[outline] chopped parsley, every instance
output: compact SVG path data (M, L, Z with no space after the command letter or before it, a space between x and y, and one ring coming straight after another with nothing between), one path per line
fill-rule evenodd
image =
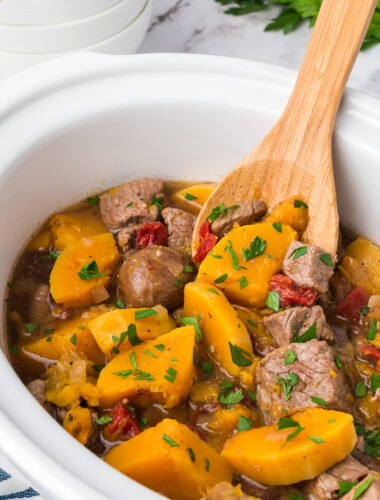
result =
M319 437L312 436L308 436L308 438L317 444L321 444L326 442L325 440Z
M326 253L327 254L321 254L319 257L320 260L325 264L331 267L334 267L334 263L333 262L330 254Z
M361 315L362 317L366 315L368 312L369 310L368 301L360 313L360 317Z
M278 429L281 430L288 428L295 427L300 427L300 424L296 421L290 418L286 417L280 417L278 425Z
M136 359L135 351L134 351L130 354L129 358L131 362L131 363L135 370L137 370L137 366Z
M316 323L313 323L303 334L299 335L295 335L293 339L292 338L291 343L304 343L317 338L316 329Z
M222 275L213 281L217 284L225 282L228 277L228 274L226 273Z
M20 349L17 347L13 346L9 346L9 350L15 355L18 355Z
M376 476L372 476L358 486L355 491L352 500L357 500L364 492L368 490L368 489L372 483L375 477Z
M184 279L180 278L177 278L176 283L175 285L177 289L180 288L181 284L184 284L185 283Z
M205 468L208 473L210 469L210 462L206 457L204 458L205 462Z
M93 364L92 367L95 372L99 372L106 366L103 364Z
M228 244L225 249L229 254L231 258L232 266L234 270L239 270L243 269L243 267L239 265L239 263L237 255L232 246L232 242L229 240L228 239Z
M189 265L185 265L183 268L183 272L190 273L192 273L194 271L194 267L193 267Z
M311 401L316 404L319 405L327 407L329 405L323 398L317 397L310 397Z
M375 317L372 322L371 327L368 331L367 334L367 340L373 340L375 337L377 330L377 320Z
M77 273L81 280L88 280L103 276L104 276L104 273L99 273L98 266L95 260L92 260L92 261L84 265L81 270Z
M211 362L207 361L202 361L201 365L203 370L206 375L211 376L212 374L212 366Z
M46 342L51 342L52 340L52 336L50 336L46 338Z
M52 328L48 329L46 329L42 331L46 334L50 334L54 332L54 329Z
M114 419L110 416L106 415L107 416L103 416L97 419L96 422L99 425L104 425L112 421Z
M122 301L118 299L119 300L116 300L115 304L116 308L121 309L125 309L125 305L124 305L123 301Z
M221 204L212 209L211 213L209 215L206 220L213 221L215 221L220 215L224 214L230 209L234 209L239 207L239 205L234 205L227 207L222 203Z
M193 364L196 365L197 365L198 359L198 351L196 347L194 345L193 350Z
M31 323L26 323L28 324L24 324L24 327L27 332L32 333L36 332L39 329L39 325Z
M126 205L126 208L128 208L132 206L133 206L133 202L132 201L130 202Z
M239 418L237 428L240 431L247 431L251 429L253 425L253 421L247 417L246 417L243 415L239 415Z
M145 309L143 310L135 311L135 319L136 321L142 319L150 317L155 315L159 313L156 310L152 309Z
M365 453L369 456L376 458L380 457L379 449L380 447L380 437L379 433L380 427L366 431L366 429L361 425L355 424L357 435L364 437L365 447Z
M12 288L13 284L13 283L8 281L7 283L7 287L10 288Z
M209 255L210 255L214 258L218 259L222 259L223 258L222 255L214 254L209 253Z
M359 397L363 397L366 395L367 391L365 384L364 385L363 381L360 381L356 384L355 389L355 396Z
M165 348L165 345L163 344L158 344L154 346L155 348L162 352Z
M266 301L266 306L270 308L276 312L280 312L280 296L278 292L276 291L270 291L268 294Z
M290 401L290 394L294 386L298 383L298 377L294 372L290 372L292 373L286 375L285 378L284 378L280 376L276 376L276 380L278 380L283 390L286 402Z
M46 260L56 260L60 254L62 252L56 251L52 251L54 252L51 252L46 256L45 257Z
M116 372L113 372L113 375L119 376L125 379L133 373L133 371L129 369L130 370L124 370Z
M372 392L375 393L378 388L380 388L380 375L375 373L371 375L371 379L370 386Z
M182 317L184 318L180 318L181 322L186 325L190 325L194 326L196 332L197 342L199 343L201 342L203 337L198 321L196 317Z
M282 226L281 222L276 222L272 224L272 226L277 232L282 233Z
M241 387L239 390L233 391L228 389L223 391L219 396L219 401L223 404L237 404L241 402L244 398Z
M302 247L295 248L287 258L288 259L292 258L292 260L295 260L302 256L306 254L307 252L308 251L307 246L300 246Z
M148 419L145 417L144 417L140 419L139 422L140 426L145 427L147 425Z
M352 490L352 488L358 484L358 481L353 482L345 481L339 481L339 486L338 497L340 497Z
M257 397L256 394L251 391L252 390L247 389L248 394L249 394L252 399L252 400L256 402L257 401Z
M256 237L251 243L248 249L242 249L242 254L245 261L247 262L251 260L264 254L264 253L266 249L266 240L263 241L260 237L261 236L256 236Z
M211 292L217 295L220 295L218 291L216 289L210 288L206 290L210 292Z
M158 197L154 196L153 197L151 201L151 206L156 205L160 213L162 212L163 208L163 197L161 196Z
M162 439L172 447L176 447L180 445L177 443L170 437L166 434L163 434Z
M291 350L287 350L286 352L287 356L284 361L285 365L293 364L297 358L296 354Z
M77 328L81 330L84 329L88 328L87 327L83 325L79 325Z
M146 355L150 356L151 357L156 358L158 357L149 350L147 349L143 351Z
M334 356L335 363L338 369L341 369L342 367L342 363L340 359L338 354L336 352Z
M307 209L309 208L307 204L304 202L300 200L296 199L294 201L294 207L297 208L303 207Z
M90 196L87 200L87 203L92 206L97 206L99 203L99 196L95 195L97 196L91 197Z
M190 460L193 462L197 461L196 460L195 454L191 447L187 448L187 450L189 454Z
M70 338L70 342L75 346L77 345L77 334L75 334Z
M287 496L290 500L306 500L305 497L302 496L297 494L292 493L288 493Z
M240 289L243 289L248 286L248 281L246 277L244 276L243 276L238 279L240 287Z
M249 319L248 318L247 322L250 326L254 327L258 326L257 325L253 320Z
M246 351L241 348L240 346L232 344L233 343L229 342L230 350L233 363L240 367L248 366L252 364L252 361L246 357L244 355L251 357L252 355Z
M290 434L286 437L286 441L289 442L298 436L305 428L300 426L298 426L294 432Z
M198 197L188 192L185 195L185 199L189 201L192 201L198 199Z
M177 373L177 372L173 367L169 367L166 372L168 374L163 377L171 383L173 383L176 377Z

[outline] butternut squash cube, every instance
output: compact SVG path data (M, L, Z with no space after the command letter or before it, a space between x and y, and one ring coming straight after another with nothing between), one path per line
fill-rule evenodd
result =
M27 247L27 250L32 251L45 251L49 250L50 247L52 242L51 241L51 235L49 230L45 229L37 233L37 234L29 243Z
M211 348L213 359L217 361L221 367L228 372L231 376L238 377L242 374L243 370L253 362L253 353L251 340L244 324L239 318L236 311L228 301L222 291L206 282L198 281L186 284L184 292L184 317L190 316L201 317L199 322L203 337L204 343ZM242 349L241 353L244 359L240 365L235 363L232 356L234 345L236 349Z
M63 214L56 214L51 216L49 222L51 236L55 249L61 251L65 249L68 245L81 239L81 238L93 236L97 234L105 233L107 229L99 218L93 215L87 214Z
M165 419L155 426L146 430L137 436L115 447L105 455L104 459L107 463L128 476L146 486L169 497L179 500L197 500L205 495L207 489L222 481L232 482L233 469L225 459L211 448L186 426L173 419Z
M296 231L287 225L282 225L282 233L278 232L269 222L235 227L215 245L212 251L201 263L198 274L199 280L208 282L222 290L229 300L248 307L264 307L268 293L270 278L281 270L283 260L290 243L298 237ZM234 253L237 261L232 257ZM259 253L257 257L255 250Z
M85 316L69 320L59 326L54 332L39 339L31 342L23 347L23 351L25 355L29 355L38 356L42 361L45 359L58 361L64 355L70 355L93 361L95 363L104 363L104 356L87 326L89 319L97 316L101 312L89 310Z
M193 382L194 373L193 354L195 347L195 330L193 326L186 326L174 330L156 339L141 343L117 355L100 373L97 385L99 394L100 403L102 407L110 407L121 398L126 398L137 406L144 407L156 402L162 404L167 408L172 408L180 404L187 396Z
M89 328L101 350L106 354L109 359L115 357L115 348L118 344L117 350L121 352L130 348L131 344L127 337L119 346L119 340L122 333L128 330L129 325L134 324L139 338L143 341L154 339L163 334L175 329L175 322L168 313L167 309L160 305L152 308L157 314L135 321L135 316L136 312L144 310L139 308L118 309L107 312L89 321Z
M380 273L379 269L380 255L380 248L369 240L361 236L351 243L345 250L346 257L343 258L342 264L339 268L343 274L347 277L353 286L357 287L361 287L369 294L380 294Z
M64 419L63 424L64 429L68 432L83 445L86 445L93 433L93 427L90 410L87 408L77 407L69 410L66 414Z
M306 228L309 221L308 209L303 206L299 206L295 207L294 204L296 197L291 198L282 202L275 206L269 215L264 221L270 223L280 222L284 224L288 225L298 232L303 232Z
M273 486L280 485L287 485L314 478L350 454L356 444L357 438L352 416L346 413L318 408L312 408L292 416L293 421L298 422L299 427L295 426L289 427L279 430L278 426L267 426L240 432L226 442L222 454L238 472L243 474L260 483Z
M186 211L194 214L198 214L208 198L215 188L216 188L217 184L213 183L204 183L191 186L178 191L171 196L171 200L178 206L182 209Z
M89 305L96 301L92 293L102 287L107 287L110 282L110 276L115 270L120 259L120 255L113 237L112 233L104 233L88 238L83 238L67 246L58 257L55 263L50 276L50 291L56 303L62 304L66 307L77 307ZM81 278L78 274L83 268L93 262L97 263L91 267L92 271L87 273L87 279ZM98 269L98 273L94 273L94 267Z

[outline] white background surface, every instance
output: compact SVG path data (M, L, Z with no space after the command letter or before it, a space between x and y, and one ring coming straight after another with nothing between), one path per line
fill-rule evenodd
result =
M148 33L140 52L182 52L221 55L241 58L264 62L294 69L299 69L311 31L306 23L295 31L285 36L282 32L264 32L264 28L274 15L278 12L277 8L249 15L237 17L224 14L222 6L213 0L154 0L152 22ZM380 99L380 44L360 54L349 82L350 86Z

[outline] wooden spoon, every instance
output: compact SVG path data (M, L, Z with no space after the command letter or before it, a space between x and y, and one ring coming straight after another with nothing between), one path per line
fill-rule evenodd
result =
M271 130L264 138L221 182L204 205L197 219L193 235L192 250L194 255L199 243L199 229L213 208L223 203L226 207L245 200L260 199L267 204L269 211L278 203L294 195L308 204L310 221L303 237L303 241L317 245L334 254L337 248L339 226L331 151L332 133L336 114L346 82L355 61L378 0L324 0L315 26L293 91L284 112Z

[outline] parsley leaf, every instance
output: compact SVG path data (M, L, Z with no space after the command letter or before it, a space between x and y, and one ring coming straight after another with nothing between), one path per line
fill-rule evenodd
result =
M194 271L194 267L193 267L189 265L185 265L183 268L183 272L190 273L192 273Z
M330 254L326 253L327 254L321 254L319 257L320 260L327 265L331 267L335 267Z
M361 312L359 313L361 317L362 316L363 317L364 316L368 313L369 309L368 302L367 303L363 308Z
M367 334L367 340L372 340L375 338L377 330L377 320L375 317L372 322L371 327L368 331Z
M177 373L177 372L173 367L169 367L166 372L168 374L164 376L165 379L172 383L173 383L176 377Z
M99 373L105 366L104 364L93 364L92 367L95 372Z
M325 443L326 441L323 439L319 437L312 436L308 436L308 438L317 444Z
M280 417L278 425L278 429L281 430L287 428L295 427L299 427L300 425L298 422L290 418L286 417Z
M212 366L211 362L207 361L202 361L201 365L203 370L206 375L211 376L212 374Z
M299 335L295 335L295 337L289 342L292 343L304 343L317 338L316 329L316 323L313 323L303 334Z
M240 289L243 289L248 286L248 281L246 277L245 276L241 276L238 280L239 281Z
M345 481L339 481L339 486L338 497L340 497L352 490L352 488L358 484L358 481L353 482Z
M247 356L251 357L252 355L237 345L233 345L230 341L229 344L233 363L240 367L252 365L252 361L243 355L244 354Z
M327 407L329 405L323 398L317 397L310 397L311 401L316 404L319 405Z
M189 201L195 200L199 198L198 197L188 192L185 195L185 199Z
M286 352L287 356L284 361L285 365L293 364L297 358L296 354L291 350L287 350Z
M375 393L378 388L380 388L380 375L375 373L371 375L371 379L370 386L372 392Z
M112 421L114 419L110 416L106 415L107 416L103 416L97 419L96 422L99 425L104 425Z
M309 208L307 204L304 202L300 200L296 199L294 201L294 207L297 208L303 207L307 209Z
M131 363L135 370L137 370L137 366L136 359L135 351L134 351L130 354L129 358L131 362Z
M237 428L240 431L246 431L250 430L253 425L253 421L243 415L239 415L239 418Z
M35 332L39 329L39 325L31 323L28 323L23 325L26 331L30 333L34 333Z
M286 402L290 401L290 394L294 386L298 383L298 377L294 372L290 372L292 373L286 375L285 378L284 378L280 376L276 376L276 380L278 380L283 390Z
M335 363L338 369L341 369L342 365L342 363L340 359L338 354L336 352L334 356Z
M87 198L87 203L92 206L97 206L99 203L99 196L95 195L97 196Z
M206 457L204 458L205 462L205 468L208 473L210 469L210 462Z
M198 321L196 317L182 317L184 318L180 318L181 322L186 325L190 325L194 326L196 332L197 342L199 343L201 342L203 337Z
M45 257L46 260L56 260L60 254L62 252L56 251L52 251L54 252L51 252L46 256Z
M300 426L298 426L294 432L290 434L286 437L286 441L289 442L293 439L297 437L305 428Z
M99 273L98 270L98 266L95 260L92 261L84 265L81 270L77 273L81 280L88 280L103 276L104 276L104 273Z
M9 346L9 350L15 355L18 355L20 348L13 346Z
M234 205L227 207L222 203L221 204L212 209L211 213L209 215L206 220L213 221L215 221L220 215L224 214L230 209L234 209L239 207L239 205Z
M77 345L77 334L75 334L70 338L70 342L75 346Z
M166 434L163 434L162 439L172 447L176 447L180 445L177 443L171 438Z
M237 391L233 391L226 393L228 394L222 393L219 396L219 401L223 404L237 404L241 402L244 398L242 391L242 389L238 389Z
M153 197L151 201L151 206L156 205L160 213L162 212L164 204L163 203L163 197L161 196L158 197L154 196Z
M125 379L130 375L131 375L133 371L131 370L121 370L123 371L113 372L113 375L119 376Z
M373 481L375 477L376 476L372 476L358 486L355 491L352 500L356 500L369 488Z
M228 277L228 274L226 273L222 275L213 281L215 282L213 283L217 284L225 282Z
M220 295L218 291L216 289L210 288L206 290L209 291L217 295Z
M266 240L263 241L260 237L261 236L256 236L256 237L251 243L248 249L242 249L242 254L245 261L247 262L251 260L264 254L264 253L266 249Z
M228 239L228 244L226 247L226 249L230 255L233 269L238 270L242 269L242 268L239 264L238 258L232 246L232 242L229 240Z
M150 317L155 315L159 313L156 310L152 309L145 309L143 310L135 311L135 319L136 321L142 319Z
M307 252L308 251L307 246L302 246L294 249L292 252L287 258L288 259L292 258L292 260L295 260L302 256L306 254Z
M116 300L115 304L116 308L121 309L125 309L125 307L124 303L120 300Z
M282 233L282 226L281 222L276 222L272 224L272 227L277 231L280 233Z
M165 345L163 344L160 344L153 346L160 351L162 352L165 348Z
M266 305L270 308L276 312L280 312L280 296L278 292L276 291L270 291L268 294L266 301Z
M366 395L367 391L365 384L364 385L363 381L360 381L356 384L355 389L355 396L358 397L363 397Z
M193 462L197 461L196 460L195 454L191 447L187 448L188 454L189 452L190 460Z

